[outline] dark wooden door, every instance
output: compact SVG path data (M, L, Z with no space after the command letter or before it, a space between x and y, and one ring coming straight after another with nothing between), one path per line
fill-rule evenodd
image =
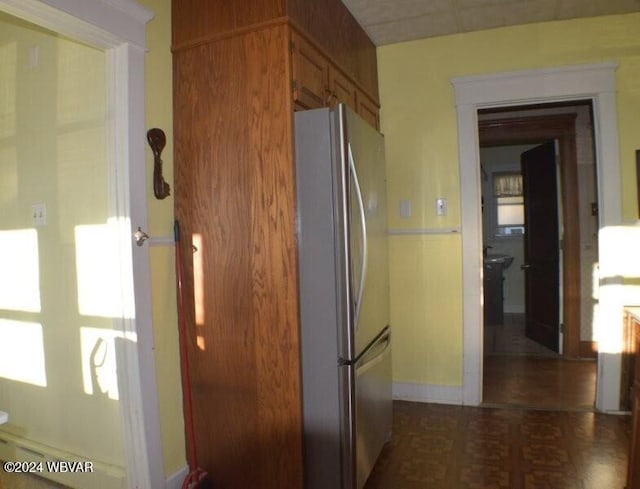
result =
M525 231L524 250L525 262L522 266L525 277L526 336L554 351L559 352L559 241L557 183L555 153L555 143L551 141L524 152L521 156L523 180L525 215Z

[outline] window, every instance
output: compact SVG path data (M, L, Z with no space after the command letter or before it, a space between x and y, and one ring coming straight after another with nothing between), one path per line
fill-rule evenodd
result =
M493 173L493 193L496 200L496 235L500 236L519 235L524 234L524 200L522 186L522 175L519 173L508 172Z

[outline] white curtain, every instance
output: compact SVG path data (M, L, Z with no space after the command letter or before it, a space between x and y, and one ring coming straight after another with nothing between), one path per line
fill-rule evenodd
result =
M523 194L522 181L522 175L517 173L499 173L493 175L493 182L494 196L499 197L516 196L520 196Z

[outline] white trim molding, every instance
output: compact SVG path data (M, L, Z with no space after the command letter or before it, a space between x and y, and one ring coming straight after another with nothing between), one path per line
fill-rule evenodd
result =
M166 489L181 489L185 480L189 474L189 470L188 466L184 466L184 467L174 473L167 478Z
M392 396L394 400L403 400L408 401L458 405L462 404L462 386L448 386L424 384L412 383L398 383L394 382L392 386Z
M452 79L456 101L461 194L463 273L463 404L478 405L482 400L482 355L483 351L482 288L481 276L482 262L482 222L480 202L480 181L479 144L477 110L483 108L514 106L572 100L591 100L593 104L597 161L600 234L604 229L621 224L621 180L617 131L615 62L464 77ZM620 373L620 354L614 350L599 355L596 408L603 411L618 411L619 389L616 381ZM601 286L599 324L610 324L619 307ZM616 252L601 247L599 251L601 261Z
M146 49L146 25L153 17L153 13L131 0L0 0L0 10L74 39L81 40L96 47L107 48L127 43L142 49Z
M460 234L460 228L454 227L450 227L448 228L392 228L388 229L388 235L437 235Z

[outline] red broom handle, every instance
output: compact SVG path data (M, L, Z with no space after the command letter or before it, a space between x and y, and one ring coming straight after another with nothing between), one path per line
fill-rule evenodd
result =
M198 468L195 436L195 432L192 407L191 386L188 355L183 284L183 269L180 250L180 230L179 221L175 219L174 226L175 254L175 263L177 286L178 323L179 335L179 343L183 397L183 404L188 454L187 452L188 463L190 471L194 471Z

